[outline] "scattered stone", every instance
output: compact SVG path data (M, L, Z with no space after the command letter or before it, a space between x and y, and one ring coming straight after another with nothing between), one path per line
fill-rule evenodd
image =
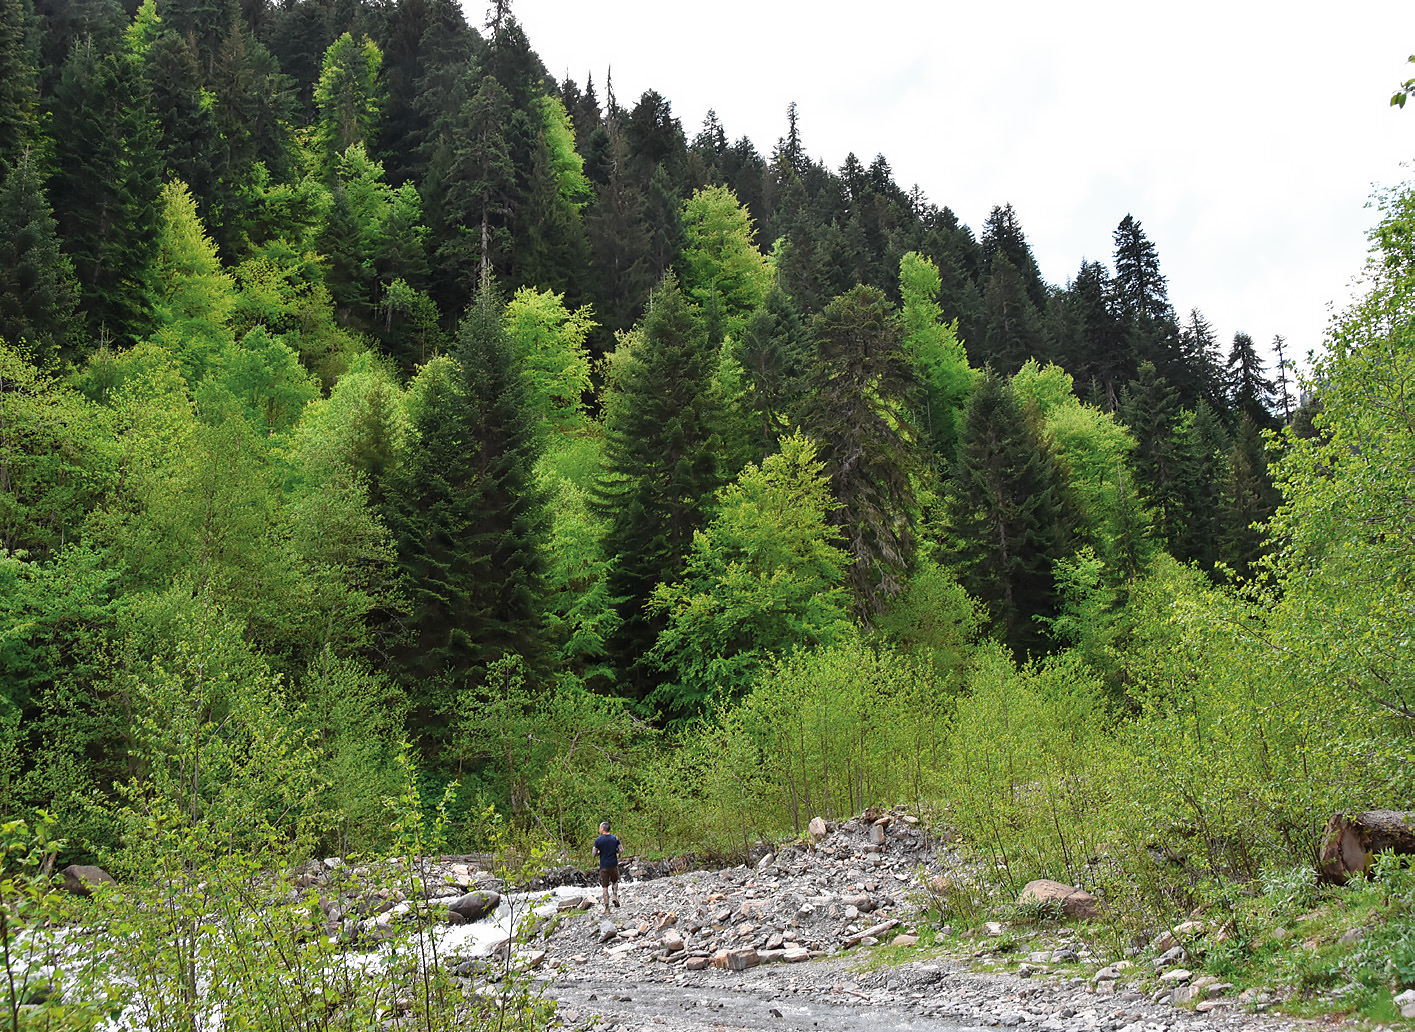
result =
M817 842L823 841L827 834L827 825L823 818L819 817L813 817L808 825L808 831L812 838Z
M902 934L895 937L893 941L893 945L908 947L916 946L918 942L918 936L910 934Z
M757 872L763 872L771 867L775 860L775 855L769 852L760 859L756 865Z
M709 957L689 957L684 964L685 971L699 971L707 969L711 963Z
M501 902L501 895L494 891L474 891L458 897L448 904L449 912L458 914L468 923L474 922L495 911Z
M756 966L761 962L756 950L752 949L741 949L737 950L720 950L710 959L713 967L734 971L742 971L748 968Z
M1181 968L1174 968L1161 975L1159 981L1165 984L1182 983L1187 982L1193 977L1191 971Z
M1095 916L1097 903L1096 898L1091 894L1075 887L1048 879L1038 879L1027 883L1019 895L1018 903L1033 899L1041 902L1058 901L1065 916L1073 919L1084 920Z
M62 870L63 888L70 893L87 897L102 886L116 884L115 879L99 866L71 864Z
M600 922L598 928L598 941L602 944L618 936L619 930L617 926L612 921L605 919Z

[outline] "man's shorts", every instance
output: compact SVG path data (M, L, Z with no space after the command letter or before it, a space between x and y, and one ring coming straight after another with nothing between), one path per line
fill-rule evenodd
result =
M599 879L601 887L608 887L612 884L617 885L619 881L619 865L611 867L601 867L599 870Z

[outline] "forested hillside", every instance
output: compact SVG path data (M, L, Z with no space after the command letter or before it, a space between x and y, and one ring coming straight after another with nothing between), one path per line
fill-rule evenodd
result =
M641 850L729 849L830 816L908 798L997 851L1009 876L1076 876L1090 857L1170 840L1217 870L1253 872L1274 854L1302 861L1328 813L1408 799L1411 696L1410 476L1411 195L1386 196L1365 298L1340 319L1306 401L1247 333L1221 343L1202 313L1174 311L1157 251L1135 214L1117 212L1113 265L1083 261L1067 284L1044 283L1016 211L1002 201L977 231L893 176L884 155L830 169L812 158L792 107L773 146L731 139L712 113L696 132L654 91L622 104L610 84L553 79L505 3L473 26L453 0L242 0L0 0L0 798L7 813L53 812L76 854L123 848L158 795L186 784L182 821L218 820L235 837L304 828L325 853L383 847L407 763L429 801L447 792L450 846L478 846L489 806L525 833L577 850L609 812Z

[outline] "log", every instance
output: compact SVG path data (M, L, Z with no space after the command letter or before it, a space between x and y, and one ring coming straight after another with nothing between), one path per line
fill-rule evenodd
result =
M1367 873L1377 854L1388 851L1404 855L1415 855L1415 812L1384 810L1375 810L1354 814L1336 814L1328 822L1322 834L1318 865L1321 882L1342 885L1353 875Z

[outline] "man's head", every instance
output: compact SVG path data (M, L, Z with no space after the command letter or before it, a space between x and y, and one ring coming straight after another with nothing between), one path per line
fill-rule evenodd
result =
M605 820L600 823L599 827L600 833L609 833L611 828L611 824L609 820Z

